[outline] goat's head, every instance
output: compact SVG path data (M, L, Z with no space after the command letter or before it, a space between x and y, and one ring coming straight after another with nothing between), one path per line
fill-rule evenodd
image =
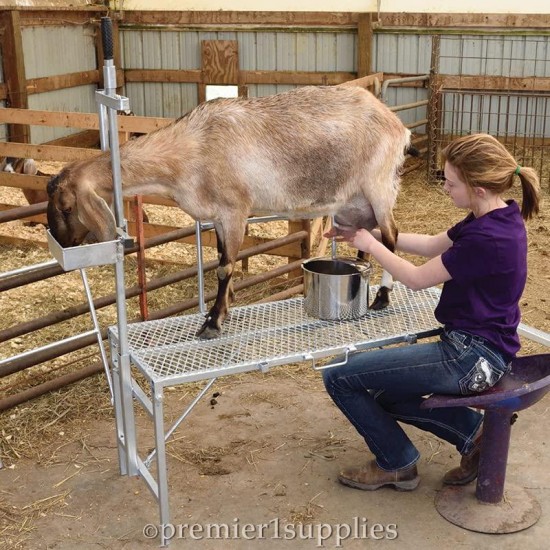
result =
M116 224L112 213L105 199L97 193L94 178L93 167L89 165L72 165L65 168L48 182L47 188L48 196L48 207L47 212L48 224L53 237L64 247L77 246L86 240L105 241L114 239L116 235Z

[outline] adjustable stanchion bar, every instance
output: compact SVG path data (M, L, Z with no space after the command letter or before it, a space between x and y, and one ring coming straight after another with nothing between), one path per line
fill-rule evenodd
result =
M127 233L127 225L123 213L122 180L121 175L117 117L117 110L129 110L129 99L116 94L116 72L113 60L113 43L111 18L102 16L101 26L104 60L103 71L105 90L96 92L96 100L99 106L100 130L103 135L102 150L110 149L113 180L113 188L114 210L118 236L117 251L117 260L115 264L115 276L118 336L118 344L116 348L117 357L112 357L117 370L114 377L119 385L119 392L115 392L115 401L121 400L114 406L119 408L115 415L117 422L122 421L122 426L116 425L120 444L124 447L125 465L121 465L121 470L130 475L138 475L138 468L136 454L136 446L135 425L127 328L127 318L125 298L124 263L124 246L130 242Z

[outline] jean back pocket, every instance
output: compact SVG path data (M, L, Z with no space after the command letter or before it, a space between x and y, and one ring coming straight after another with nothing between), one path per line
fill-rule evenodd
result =
M465 395L482 392L493 386L498 382L505 372L495 366L484 357L479 357L471 370L459 382L462 395Z

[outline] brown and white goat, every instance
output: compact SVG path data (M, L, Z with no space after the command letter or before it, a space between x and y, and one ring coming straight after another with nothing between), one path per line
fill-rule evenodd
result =
M195 220L212 220L217 235L219 258L217 298L199 332L201 338L217 337L227 313L234 265L249 215L277 214L299 219L333 214L339 225L381 229L384 244L393 251L398 235L392 212L399 187L399 173L410 139L410 132L388 108L367 91L358 87L304 87L276 95L258 98L217 99L202 104L170 125L126 143L119 149L124 195L153 194L171 198ZM107 151L95 158L71 164L48 183L48 220L52 234L63 247L79 245L90 231L99 242L115 238L115 221L110 209L113 196L110 155ZM388 289L383 287L372 308L386 307L388 301Z
M0 160L0 171L12 173L31 175L46 175L38 170L35 161L31 159L9 157L5 157ZM46 190L21 189L29 204L34 204L46 201L48 198Z

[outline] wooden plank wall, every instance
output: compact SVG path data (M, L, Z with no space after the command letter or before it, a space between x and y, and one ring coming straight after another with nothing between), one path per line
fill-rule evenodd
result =
M358 73L323 73L260 71L240 72L241 84L336 84L369 73L372 67L370 46L374 32L401 32L438 33L482 31L489 32L500 30L504 32L548 33L550 26L550 14L425 14L383 13L378 21L376 13L258 12L171 12L155 11L150 12L122 12L122 19L117 20L118 12L113 14L115 45L115 61L118 68L118 82L190 82L200 84L207 80L208 72L204 70L124 70L120 65L120 50L118 36L118 26L140 27L169 25L174 28L270 28L304 27L311 31L322 30L328 27L358 29ZM0 10L0 27L6 83L0 86L0 99L8 99L11 107L24 107L25 95L87 84L102 84L102 60L101 43L97 41L98 70L59 75L25 81L20 32L24 26L57 26L66 24L97 27L100 17L108 12L105 8L94 6L83 9L45 10L26 9L16 10ZM516 82L511 85L524 90L528 83ZM473 80L468 86L477 84Z
M550 14L526 15L496 14L420 14L384 13L379 16L373 13L275 12L127 12L112 13L114 27L115 63L118 69L117 80L120 87L129 82L184 82L197 84L199 100L204 100L204 91L207 84L234 84L240 86L240 95L245 95L247 84L335 85L366 75L372 71L372 40L374 33L385 32L435 33L466 32L488 32L548 34L550 26ZM0 9L0 35L5 83L0 84L0 100L4 98L11 109L1 120L8 125L9 142L29 143L29 124L37 124L36 116L45 116L49 123L81 127L85 132L63 138L43 148L0 145L0 154L13 156L25 153L47 160L64 160L78 158L87 154L70 150L60 151L64 147L83 147L97 141L97 124L84 116L64 117L62 113L24 115L29 95L90 84L101 86L103 58L98 29L100 17L107 14L106 7L92 6L87 8L61 9ZM239 70L237 42L229 41L207 41L202 46L202 68L193 70L127 69L121 66L119 28L137 28L169 26L173 29L290 29L302 28L310 32L339 28L354 29L358 32L357 49L357 72L255 71ZM67 24L80 26L89 33L91 28L96 34L97 69L30 79L25 79L25 63L20 29L35 26L58 26ZM438 86L458 89L525 90L549 92L550 78L540 77L511 78L461 75L438 75ZM136 120L121 120L121 131L151 131L158 123L138 116ZM384 73L386 79L408 75ZM425 83L411 82L402 86L426 86ZM135 124L145 124L140 130Z

